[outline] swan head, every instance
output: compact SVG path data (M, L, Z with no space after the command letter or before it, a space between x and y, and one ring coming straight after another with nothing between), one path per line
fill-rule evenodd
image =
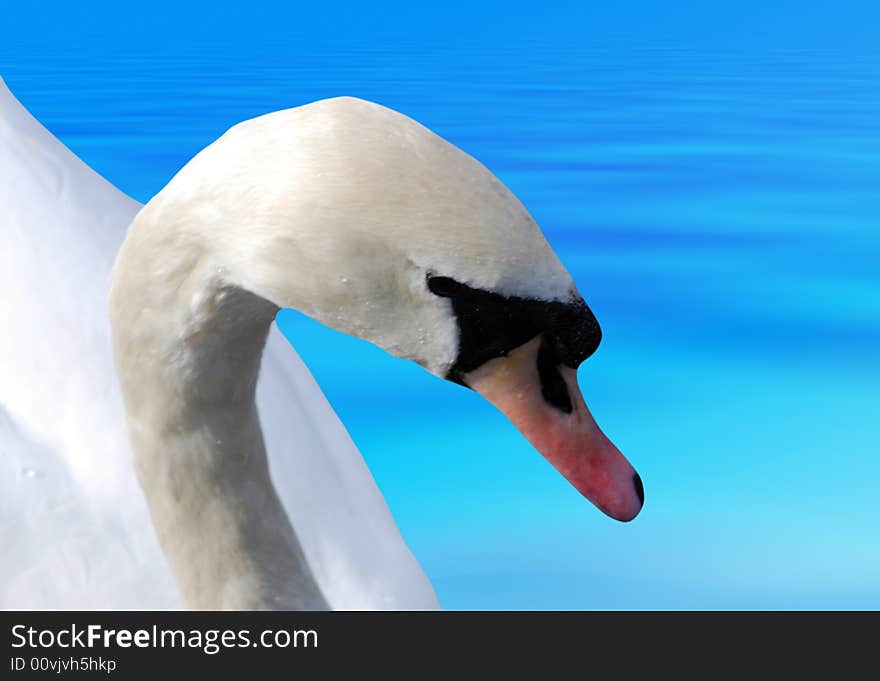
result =
M631 465L595 424L577 384L576 368L595 351L601 336L597 321L530 214L502 182L474 158L406 116L376 104L352 98L338 98L266 115L237 125L193 159L143 211L154 224L173 222L178 230L205 229L219 272L278 306L294 308L334 328L372 342L395 356L413 360L434 374L474 389L505 413L519 430L580 492L610 516L626 522L637 515L644 499L640 480Z

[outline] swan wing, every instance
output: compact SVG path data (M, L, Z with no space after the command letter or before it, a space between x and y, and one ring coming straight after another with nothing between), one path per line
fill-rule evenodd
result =
M140 206L90 169L26 111L0 80L0 264L4 288L0 301L0 536L4 552L0 565L0 608L179 608L173 580L157 541L131 464L111 354L107 305L108 273L127 226Z
M295 520L295 528L316 578L329 602L336 609L433 609L439 607L432 586L401 536L382 495L360 453L306 366L274 323L267 343L258 389L258 406L270 461L271 474L288 515Z

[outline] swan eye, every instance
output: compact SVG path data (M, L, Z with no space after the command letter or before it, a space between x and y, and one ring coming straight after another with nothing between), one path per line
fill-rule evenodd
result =
M461 285L453 279L449 277L439 276L432 276L428 275L427 284L430 291L436 295L442 297L451 297L460 289Z

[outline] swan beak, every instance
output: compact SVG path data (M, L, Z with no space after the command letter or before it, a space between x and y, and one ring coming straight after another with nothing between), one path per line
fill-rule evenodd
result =
M539 452L583 495L607 515L624 522L632 520L642 508L644 495L641 479L628 461L599 428L587 407L578 385L576 369L554 365L548 368L546 357L541 357L542 340L540 336L511 351L507 356L490 360L464 376L464 382L502 411Z

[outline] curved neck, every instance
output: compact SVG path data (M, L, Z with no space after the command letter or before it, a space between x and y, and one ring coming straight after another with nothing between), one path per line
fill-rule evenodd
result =
M272 484L255 401L255 391L265 340L278 307L262 298L221 280L216 269L198 261L171 263L156 276L150 264L156 261L123 245L113 276L111 304L115 352L137 472L160 542L174 572L184 605L198 609L327 609L327 605L305 559L295 533Z

